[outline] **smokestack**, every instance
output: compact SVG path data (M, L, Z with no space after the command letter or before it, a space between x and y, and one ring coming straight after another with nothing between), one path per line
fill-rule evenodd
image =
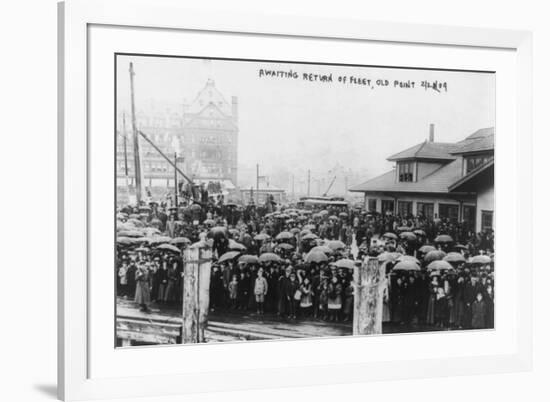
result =
M432 122L429 127L429 142L434 142L434 125Z
M232 96L232 116L233 120L237 125L238 121L238 99L236 96Z

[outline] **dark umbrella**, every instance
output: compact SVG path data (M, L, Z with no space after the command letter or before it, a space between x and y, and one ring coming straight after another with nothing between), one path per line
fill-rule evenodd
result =
M432 250L434 251L429 251L424 257L424 261L428 263L437 260L441 260L445 257L446 253L440 250Z
M409 241L416 241L417 237L414 233L409 231L406 231L399 234L400 238Z
M420 251L422 253L428 253L428 252L436 250L437 249L433 246L429 245L425 245L421 247L417 250Z
M234 259L234 258L240 254L240 252L236 251L231 251L224 253L218 260L219 263L223 262Z
M305 256L305 261L310 263L315 262L315 263L324 262L328 261L328 258L326 254L320 251L311 251Z
M276 236L276 240L286 240L291 239L295 236L290 232L286 231L283 231Z
M394 271L420 271L420 267L414 261L408 260L405 260L398 262L393 268Z
M471 263L482 264L487 264L491 263L491 259L489 256L485 255L477 255L473 257L472 257L470 261Z
M186 237L177 237L170 240L171 245L172 244L177 244L175 245L182 244L190 244L191 242L191 240Z
M450 252L442 259L445 261L455 263L460 262L464 262L466 261L464 257L461 253L455 252Z
M448 270L453 268L451 264L449 262L442 260L435 260L430 263L427 267L428 270L432 271L436 270L439 271L444 270Z
M386 232L383 236L384 237L391 239L397 240L398 238L398 236L394 233L390 232Z
M173 245L169 244L162 244L155 248L157 248L157 250L169 251L177 253L180 253L181 251L179 248Z
M451 236L444 234L436 237L434 241L437 243L451 243L453 242L453 238Z
M337 268L354 269L355 265L355 263L353 260L347 259L341 259L337 261L334 264Z
M270 239L270 237L269 235L264 233L257 234L259 235L254 236L254 240L260 241L264 241L268 239Z
M240 263L253 264L257 264L259 261L258 257L254 255L246 254L241 256L240 256L238 260Z
M282 259L276 254L274 253L264 253L260 256L259 261L263 263L266 262L278 262Z

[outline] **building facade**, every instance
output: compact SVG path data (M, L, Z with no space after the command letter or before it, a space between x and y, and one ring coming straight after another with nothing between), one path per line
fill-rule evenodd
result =
M494 220L494 128L481 129L457 143L439 143L434 141L433 124L430 128L430 139L389 157L389 161L395 162L395 168L388 172L359 185L352 187L349 191L364 193L365 209L373 212L388 213L404 216L423 216L429 219L445 218L462 223L477 231L492 229Z
M211 181L226 182L228 187L234 187L237 182L238 116L238 99L232 96L230 104L216 87L213 80L209 79L190 104L184 105L176 109L152 107L147 112L141 111L136 114L137 127L168 157L189 177L198 183ZM174 169L158 151L147 141L140 136L139 143L142 185L154 191L174 191ZM126 111L120 111L117 123L116 160L117 187L132 187L135 182L134 159L134 149L132 135L131 117Z

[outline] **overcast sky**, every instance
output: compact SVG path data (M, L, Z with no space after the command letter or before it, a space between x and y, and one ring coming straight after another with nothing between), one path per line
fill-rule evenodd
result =
M265 170L275 170L282 165L291 170L327 170L337 163L354 170L367 170L369 177L387 171L392 165L384 159L389 155L428 139L429 123L435 123L435 141L457 142L480 128L493 126L495 122L495 83L494 74L364 67L332 66L258 62L127 56L119 56L117 76L118 109L129 111L129 62L134 61L136 109L147 110L153 99L158 103L179 107L185 102L191 102L210 76L229 103L232 96L237 96L239 103L239 164L252 166L259 162ZM297 72L298 78L286 78L260 77L259 69ZM332 74L332 83L303 80L303 73ZM419 86L424 81L447 83L447 90L437 91ZM371 85L360 85L348 82L351 76L371 80ZM415 82L415 88L394 87L394 80ZM389 85L382 86L375 84L378 79L388 80ZM346 83L337 82L339 76L346 77Z

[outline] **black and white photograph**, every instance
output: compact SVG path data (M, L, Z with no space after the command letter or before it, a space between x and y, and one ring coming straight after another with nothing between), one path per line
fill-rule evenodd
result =
M494 201L495 102L495 73L490 71L443 70L409 66L352 65L286 61L204 58L173 55L117 54L114 62L115 84L115 183L113 250L113 277L116 284L115 346L119 347L224 342L287 340L306 338L441 332L494 329L495 293Z

